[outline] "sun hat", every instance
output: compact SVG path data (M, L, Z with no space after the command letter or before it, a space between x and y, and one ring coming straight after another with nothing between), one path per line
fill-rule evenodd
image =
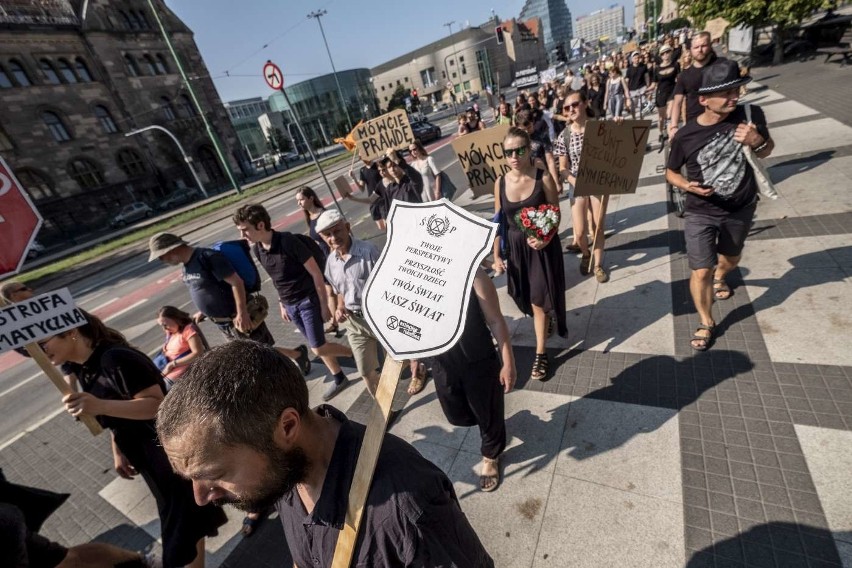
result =
M344 220L343 216L335 209L326 209L317 219L315 229L316 232L322 232L336 225Z
M150 253L148 263L158 259L165 254L180 246L188 245L188 243L181 238L171 233L158 233L150 238L149 243L149 249Z
M749 75L741 76L739 66L736 61L720 58L704 69L702 76L702 85L697 91L698 94L708 94L734 88L749 83L752 79Z

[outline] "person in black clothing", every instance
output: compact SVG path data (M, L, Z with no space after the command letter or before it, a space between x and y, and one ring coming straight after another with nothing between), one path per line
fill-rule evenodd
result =
M348 175L362 191L366 189L368 197L377 194L381 195L384 190L382 182L382 176L379 170L379 165L377 161L364 160L365 165L360 169L357 179L353 174L353 170L349 170ZM384 208L385 201L382 197L371 202L370 207L371 218L376 222L377 227L382 231L386 231L386 224L385 220L387 212Z
M740 77L738 63L721 58L705 70L698 93L704 112L681 128L673 139L666 172L667 182L686 192L684 232L689 265L691 269L690 291L701 322L691 341L692 349L706 351L711 345L716 324L711 312L713 301L727 300L733 294L725 279L726 275L738 266L746 237L752 224L757 202L757 184L753 170L745 157L746 145L761 159L769 156L774 147L762 110L752 105L752 121L746 123L747 109L737 105L740 94L740 86L750 81L751 77ZM687 177L679 172L685 165Z
M322 266L318 262L313 251L297 235L271 230L271 217L264 207L258 204L249 204L240 207L234 215L233 220L242 238L252 244L252 250L259 263L269 275L278 294L281 316L286 321L294 323L308 342L314 354L320 357L333 376L333 381L322 395L324 401L330 400L349 384L338 361L337 357L352 357L352 351L344 345L326 341L323 328L324 322L331 320L332 316L324 281L325 258L321 256Z
M180 474L192 480L199 503L231 503L239 508L250 509L275 504L285 535L279 546L289 548L295 566L330 566L345 519L349 492L366 429L327 404L311 410L307 389L292 363L264 345L242 342L215 347L193 366L164 401L157 418L158 433L165 449ZM388 568L411 566L456 566L468 568L492 568L494 564L461 509L450 479L436 466L421 456L409 443L385 433L361 519L360 534L354 546L352 565Z
M430 359L437 396L443 411L450 424L458 426L478 426L480 431L482 463L480 470L480 488L487 492L495 490L500 482L500 469L499 458L506 446L506 433L504 411L504 394L512 390L517 376L509 331L501 311L495 285L480 268L476 274L466 317L464 332L458 342L448 351ZM497 343L496 348L492 340L492 334Z
M138 474L142 476L157 501L163 544L163 565L167 568L186 566L200 568L204 567L204 537L215 536L227 519L221 509L210 505L196 506L191 483L175 474L157 438L154 421L158 409L165 396L165 387L161 373L146 355L131 347L120 333L107 327L96 316L83 312L87 324L41 341L40 344L53 364L69 366L84 391L66 395L63 399L67 412L76 417L84 413L96 417L101 426L111 431L115 470L121 477L130 479Z
M631 99L630 109L631 116L634 120L638 109L641 117L645 93L650 83L650 78L647 66L643 63L641 54L637 51L632 54L631 61L631 65L626 69L625 78Z
M710 32L702 31L695 35L691 40L690 51L692 62L690 66L680 72L675 88L672 107L669 116L669 125L668 129L669 137L673 137L681 121L685 123L703 113L704 107L699 103L698 90L701 86L704 68L713 63L718 59L712 48Z
M660 51L661 62L656 68L654 74L653 81L656 86L655 101L655 105L658 111L658 125L660 133L660 140L663 141L666 136L667 131L665 126L669 111L673 104L674 91L680 69L678 63L672 58L673 50L669 45L664 45Z

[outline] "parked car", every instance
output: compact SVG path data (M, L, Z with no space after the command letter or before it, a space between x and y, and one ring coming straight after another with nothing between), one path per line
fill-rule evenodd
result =
M440 127L431 123L426 120L420 120L418 121L411 122L412 131L415 138L424 144L431 141L439 139L442 135Z
M31 260L36 258L45 252L46 247L37 241L34 241L31 245L27 253L27 259Z
M177 190L159 204L158 209L163 210L163 211L187 204L194 200L196 196L194 191L187 190Z
M440 111L447 110L449 107L448 103L444 102L443 102L438 105L437 110Z
M151 207L145 203L139 202L134 202L125 206L110 222L110 227L122 227L128 224L139 220L145 218L151 217L154 213Z

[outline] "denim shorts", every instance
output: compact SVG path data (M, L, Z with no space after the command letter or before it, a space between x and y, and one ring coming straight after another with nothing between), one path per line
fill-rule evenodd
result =
M306 338L311 348L318 348L326 344L320 302L317 294L313 294L295 304L285 305L285 309L290 319L299 329Z

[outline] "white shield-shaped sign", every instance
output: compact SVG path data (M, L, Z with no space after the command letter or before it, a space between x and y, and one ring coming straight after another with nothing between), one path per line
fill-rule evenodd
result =
M387 243L366 284L362 302L364 315L371 329L390 355L397 360L433 356L449 350L462 336L475 271L491 249L497 228L496 224L468 212L447 200L442 200L421 204L394 201L389 213Z

